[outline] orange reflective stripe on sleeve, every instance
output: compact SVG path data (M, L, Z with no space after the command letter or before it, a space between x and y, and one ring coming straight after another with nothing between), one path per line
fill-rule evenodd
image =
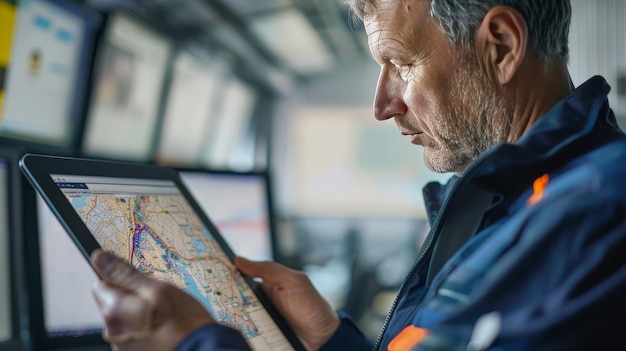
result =
M542 199L544 191L549 181L549 174L545 174L533 181L533 194L529 197L527 201L527 205L530 206L534 205Z
M428 330L409 325L400 332L389 344L387 350L390 351L409 351L420 344L429 334Z

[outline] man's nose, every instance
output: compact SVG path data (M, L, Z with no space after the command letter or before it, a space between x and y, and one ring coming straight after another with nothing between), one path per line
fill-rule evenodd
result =
M374 102L374 117L380 121L388 119L398 115L404 115L407 111L407 107L403 99L403 95L406 87L406 83L401 78L397 72L393 68L383 65L380 72Z

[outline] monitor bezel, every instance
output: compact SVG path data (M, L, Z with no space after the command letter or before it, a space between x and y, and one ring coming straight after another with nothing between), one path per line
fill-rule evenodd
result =
M29 350L27 326L28 321L26 317L28 308L26 296L28 292L25 283L25 276L23 255L24 247L22 200L23 178L18 166L19 160L26 151L18 146L5 144L0 142L0 158L6 162L7 170L7 181L5 191L7 195L7 204L9 209L8 220L9 278L12 283L9 290L10 298L11 332L10 339L0 342L0 351Z

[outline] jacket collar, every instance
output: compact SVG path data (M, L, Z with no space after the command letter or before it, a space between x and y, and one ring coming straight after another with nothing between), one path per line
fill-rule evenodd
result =
M471 171L463 176L479 187L506 197L518 194L530 186L532 181L543 174L552 172L582 154L624 136L623 132L618 128L613 111L609 108L607 96L611 88L602 77L596 76L587 81L554 107L528 130L516 144L500 144L489 150L470 167Z

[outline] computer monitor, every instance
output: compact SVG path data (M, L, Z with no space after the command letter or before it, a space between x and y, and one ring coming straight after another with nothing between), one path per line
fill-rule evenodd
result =
M92 333L101 333L102 320L91 292L94 283L98 280L97 276L66 232L56 217L48 207L42 198L38 195L38 214L43 302L44 306L44 324L49 336L77 336Z
M21 312L24 312L25 300L21 298L24 295L22 261L20 254L22 250L21 212L20 197L22 187L20 174L17 165L21 151L15 148L0 146L0 351L21 350L24 346L23 340Z
M93 285L98 279L87 261L80 252L55 216L41 197L31 188L25 196L27 221L30 225L27 230L27 272L28 278L30 330L33 350L111 350L101 336L103 321L92 294Z
M253 165L254 145L253 138L248 138L255 105L257 101L257 94L253 87L233 76L225 82L220 95L220 103L216 112L214 125L203 146L199 163L207 168L228 169L252 169ZM252 159L242 161L240 155L243 154ZM246 141L253 141L247 145Z
M213 221L233 250L236 255L255 260L279 260L274 225L270 184L268 174L261 172L248 172L244 173L211 171L198 169L179 169L182 180L208 216Z
M107 22L104 36L96 56L96 69L92 96L86 123L82 148L84 153L91 156L138 161L144 161L151 157L165 75L167 70L171 47L170 41L131 17L121 13L111 14Z
M10 57L6 71L0 129L3 137L39 144L71 149L77 146L84 106L86 85L88 79L91 61L93 44L98 16L92 11L65 0L31 0L20 1L11 42Z
M157 160L164 164L183 165L196 164L199 158L203 141L205 140L213 125L221 79L221 71L219 67L204 60L197 58L185 51L181 51L176 57L173 66L173 73L170 84L157 156Z

